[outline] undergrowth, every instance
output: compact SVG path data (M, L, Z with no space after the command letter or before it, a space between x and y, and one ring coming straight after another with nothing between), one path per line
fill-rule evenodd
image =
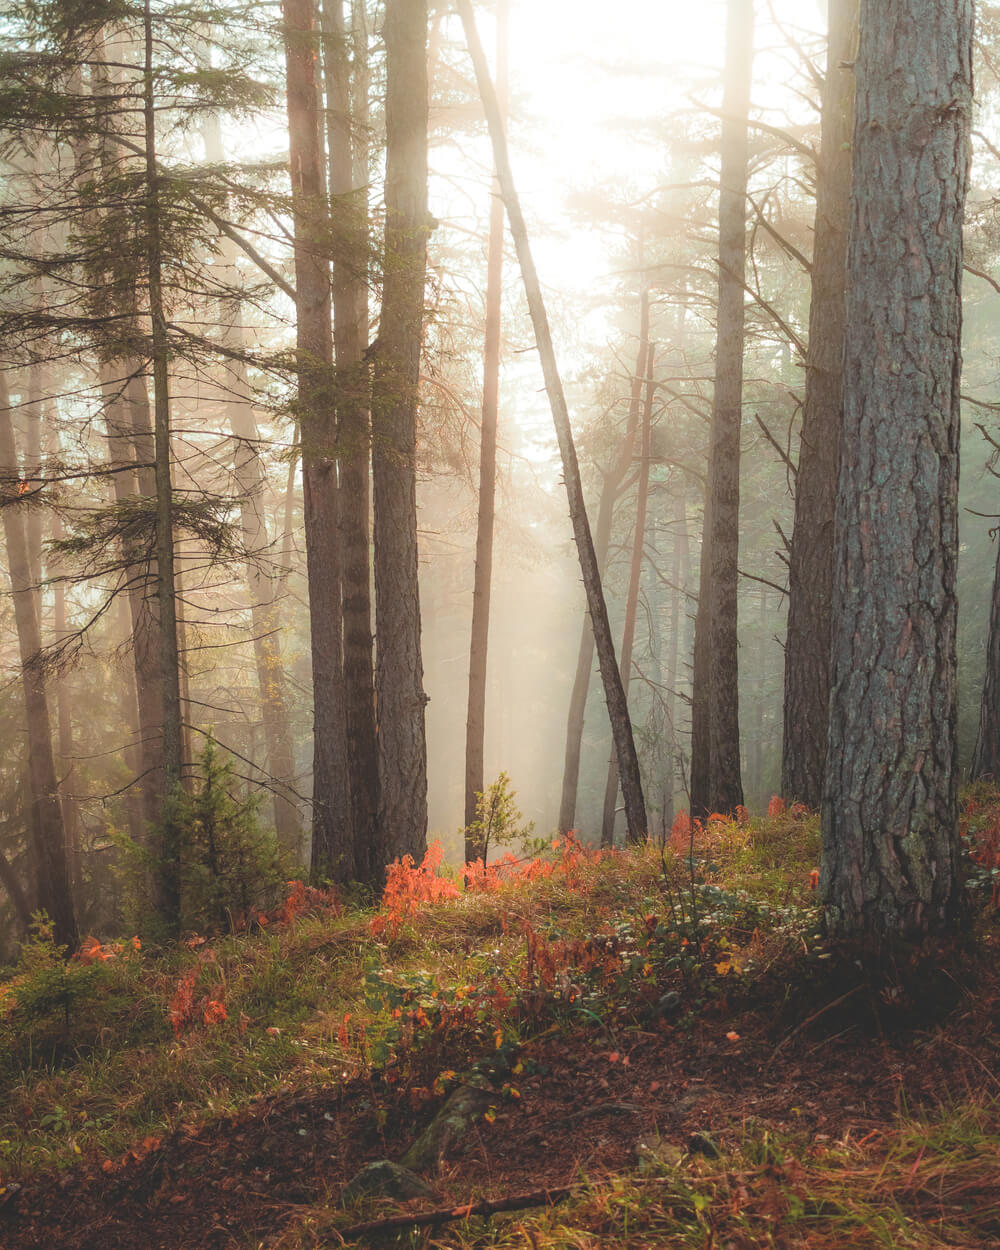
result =
M677 1046L696 1045L698 1021L709 1011L721 1020L734 1006L774 1013L794 1011L796 986L816 985L817 969L830 958L814 893L819 854L818 817L774 800L766 818L713 816L703 827L679 817L667 846L601 853L570 836L537 857L469 865L461 882L441 870L439 852L392 866L382 904L374 910L348 906L334 893L289 882L283 903L268 910L246 908L242 931L216 937L193 933L175 949L147 953L137 940L109 944L90 937L77 957L66 962L41 919L12 974L0 987L0 1184L85 1157L112 1172L187 1121L234 1114L273 1091L370 1081L373 1117L383 1120L394 1090L408 1090L412 1106L433 1105L472 1072L491 1082L499 1098L516 1098L527 1046L542 1036L599 1037L615 1055L623 1037L660 1034ZM433 1245L764 1245L778 1223L790 1231L786 1245L966 1245L976 1227L997 1227L997 1200L985 1178L1000 1166L1000 1135L995 1108L962 1105L933 1123L900 1124L874 1141L812 1142L745 1127L745 1141L716 1161L690 1155L661 1169L582 1186L569 1202L544 1211L439 1230ZM979 788L965 798L962 833L983 932L994 926L1000 874L1000 794Z

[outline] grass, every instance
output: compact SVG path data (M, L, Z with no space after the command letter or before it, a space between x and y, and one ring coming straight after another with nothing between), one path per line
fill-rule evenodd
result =
M142 1141L158 1141L185 1123L234 1115L279 1090L327 1089L374 1072L387 1084L436 1096L476 1065L508 1089L520 1056L540 1038L596 1039L607 1048L666 1029L678 1046L697 1048L701 1017L735 1011L806 1013L825 950L809 877L819 855L818 820L778 813L740 825L715 820L692 847L647 848L600 857L562 847L549 874L424 906L373 938L370 908L318 906L287 924L201 941L158 955L128 948L64 975L43 943L0 993L0 1185L85 1159L114 1162ZM571 1198L550 1208L451 1223L389 1243L469 1247L704 1246L973 1246L1000 1241L1000 1112L994 1098L1000 1086L987 1070L967 1097L928 1113L901 1116L865 1140L830 1141L748 1120L714 1160L695 1154L581 1183ZM321 1203L293 1218L274 1245L293 1248L337 1243L336 1230L356 1218ZM972 856L1000 815L1000 794L974 796ZM976 859L984 941L992 944L991 865ZM175 1033L170 1021L184 977L192 981L190 1020ZM225 1019L206 1016L212 1002L224 1004Z

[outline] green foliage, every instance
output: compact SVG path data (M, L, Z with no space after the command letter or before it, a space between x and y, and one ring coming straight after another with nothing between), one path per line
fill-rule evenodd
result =
M534 823L522 824L523 816L516 804L517 792L511 787L509 775L502 770L497 779L482 792L476 792L476 820L464 830L465 838L477 848L477 857L487 863L490 846L507 845L519 839L526 848L534 828Z
M93 995L102 979L102 966L67 960L65 947L55 943L53 924L42 911L34 913L29 937L22 945L14 979L9 989L20 1020L30 1026L58 1021L69 1035L72 1009L83 1000Z
M182 914L182 927L200 932L223 930L249 916L251 907L266 908L275 905L287 874L283 872L275 834L258 826L258 798L235 798L232 760L222 757L214 740L209 738L199 759L199 778L192 793L178 792L174 818L180 830Z

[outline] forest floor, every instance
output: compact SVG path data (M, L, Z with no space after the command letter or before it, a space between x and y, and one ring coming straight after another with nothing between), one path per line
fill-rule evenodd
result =
M648 849L597 858L574 844L458 898L429 867L402 874L380 912L347 910L306 892L256 934L192 940L172 956L94 944L58 1019L50 1015L54 966L39 952L10 984L2 1039L0 1137L0 1247L120 1250L356 1246L527 1247L1000 1247L1000 936L995 895L1000 804L981 795L966 805L965 826L977 917L974 941L901 952L878 967L824 943L809 886L818 837L814 818L782 814L742 825L716 821L689 854ZM399 1160L455 1092L471 1088L483 1099L474 1120L438 1151L419 1199L342 1198L345 1185L374 1160Z

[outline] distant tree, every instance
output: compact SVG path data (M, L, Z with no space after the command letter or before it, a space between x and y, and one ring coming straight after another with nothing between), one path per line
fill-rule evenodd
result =
M954 929L963 917L957 808L955 671L958 453L961 357L962 222L968 177L972 92L973 0L863 0L860 16L844 382L844 420L837 511L833 627L833 685L823 810L822 896L831 930L880 940Z
M622 787L628 841L635 843L645 839L648 831L640 771L626 698L614 646L601 577L585 503L574 439L540 284L532 256L528 234L510 167L502 116L479 37L470 0L459 0L459 10L487 119L497 174L502 190L535 335L560 452L572 528L591 620Z
M979 726L970 771L970 779L990 778L1000 781L1000 542L997 554L990 605L990 615L986 646L986 668L981 698Z
M483 793L487 663L494 534L501 329L502 275L505 212L499 188L494 185L489 222L482 409L476 547L470 648L469 687L466 730L465 821L468 830L476 819L478 796ZM499 0L497 11L497 88L502 116L506 114L507 74L507 29L509 18L509 0ZM466 863L474 859L475 845L467 834L465 852Z
M829 0L827 61L822 93L822 133L816 173L816 204L811 272L811 301L805 389L795 490L795 517L789 554L789 593L784 675L782 777L782 794L817 809L821 803L829 713L830 671L830 618L832 598L834 531L842 408L842 376L847 238L850 199L854 77L850 66L857 39L858 0Z
M29 547L24 524L23 492L21 484L6 377L0 370L0 502L19 649L28 738L28 770L31 811L29 829L32 837L37 905L46 911L54 925L56 940L74 950L79 940L72 896L65 835L59 799L39 620L30 568Z
M725 82L722 110L719 213L719 267L714 390L698 603L695 627L692 723L691 812L730 811L743 802L739 740L737 607L746 248L747 132L753 52L753 0L729 0L726 37Z

